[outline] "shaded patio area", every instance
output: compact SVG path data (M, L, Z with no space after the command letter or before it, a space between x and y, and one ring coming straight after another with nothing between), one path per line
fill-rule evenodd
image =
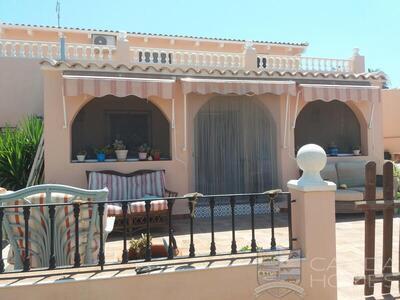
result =
M337 215L336 230L337 268L338 284L338 299L342 300L364 299L363 293L364 287L352 285L354 276L363 275L364 259L364 220L362 214ZM209 255L211 238L210 231L210 220L206 218L197 218L195 222L195 233L194 240L196 248L196 255ZM231 224L230 217L218 217L215 223L215 236L217 252L229 252L231 245ZM263 215L257 215L255 219L257 245L269 250L271 237L270 218ZM238 250L245 246L249 246L251 241L250 216L236 216L236 237ZM189 220L174 220L175 236L182 255L187 256L190 242L189 229ZM110 234L106 244L106 261L120 261L122 250L122 236L115 234ZM276 223L275 234L278 247L288 247L288 240L287 215L279 212L276 216ZM376 256L375 267L376 273L381 273L382 263L382 241L383 223L382 216L378 215L376 222ZM392 295L381 296L380 292L381 284L375 285L375 296L366 299L374 300L379 299L400 299L399 287L397 283L392 282ZM396 249L399 244L399 237L400 219L398 215L394 218L394 244ZM161 242L163 237L168 238L167 233L158 232L153 234L154 243ZM393 270L397 271L399 264L398 255L394 254L393 259Z
M217 254L227 254L231 252L232 233L231 216L215 217L215 241ZM195 218L194 225L194 240L196 256L210 255L211 233L210 218ZM189 251L190 241L189 218L184 219L180 218L173 221L174 235L176 239L179 252L179 256L189 256ZM244 247L250 247L251 243L251 220L250 216L235 216L235 236L238 252ZM255 237L257 242L257 246L266 249L270 249L271 241L270 216L262 215L255 215ZM122 234L116 233L111 233L107 240L105 250L106 262L122 261L123 240ZM277 248L289 248L288 231L288 218L286 213L275 214L275 236ZM167 227L163 230L157 229L151 230L153 244L162 244L163 237L168 242L168 236ZM140 234L135 235L137 238Z
M353 276L363 275L364 231L364 224L363 215L337 215L336 228L336 235L338 299L343 300L364 299L363 292L364 286L353 286ZM209 255L211 238L210 219L206 218L196 218L194 226L194 240L196 252L196 256ZM218 254L230 252L232 234L231 229L231 217L216 217L215 222L215 241ZM190 237L189 232L189 220L180 218L173 221L175 236L180 252L179 256L187 256L189 252ZM90 279L114 277L120 272L119 276L134 275L134 271L128 265L126 270L121 272L109 271L100 272L97 267L93 268L93 272L86 274L76 274L72 276L64 275L44 277L46 282L68 278L83 279ZM255 221L257 245L265 249L269 249L271 240L270 217L263 215L256 215ZM238 252L243 247L251 245L251 229L250 216L236 216L236 238ZM122 234L111 233L107 239L105 251L106 263L121 261L123 244ZM275 215L275 233L277 248L288 247L287 213L280 213ZM381 273L382 263L382 241L383 223L382 216L378 214L376 222L376 260L375 265L376 273ZM383 296L380 292L381 284L375 284L375 296L365 298L369 300L400 299L399 287L397 283L392 282L392 294ZM206 258L198 262L189 263L190 259L184 259L179 262L182 267L187 266L191 268L207 268L211 265ZM243 264L243 260L235 256L226 256L226 260L215 263L222 266L238 264ZM0 280L0 286L33 283L36 279L23 279L19 280ZM400 217L396 215L394 221L394 245L397 250L399 243ZM153 243L162 243L163 238L169 239L167 233L160 230L152 230ZM399 264L398 255L394 252L393 261L393 271L397 271ZM246 259L245 264L257 263L255 259ZM7 255L8 247L3 248L3 254ZM162 264L154 260L151 265ZM138 265L144 265L150 263L141 263ZM238 262L232 263L232 259ZM243 258L248 257L244 254Z

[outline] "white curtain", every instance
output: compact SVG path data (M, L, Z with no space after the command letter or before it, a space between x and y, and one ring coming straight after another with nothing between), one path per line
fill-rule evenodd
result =
M235 96L217 96L211 99L203 106L195 117L194 136L194 146L196 191L206 194L235 193L260 192L276 187L277 183L276 140L276 128L272 117L269 111L256 97L246 96Z

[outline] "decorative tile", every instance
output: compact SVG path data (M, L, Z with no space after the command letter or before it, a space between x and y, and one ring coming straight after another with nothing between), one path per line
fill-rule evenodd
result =
M216 204L214 208L214 216L218 217L221 216L231 216L231 206L228 204ZM196 207L195 214L197 218L210 218L210 208L204 205L200 205ZM249 204L235 204L235 215L251 215L251 209ZM256 203L254 207L254 211L255 215L265 214L269 214L271 213L269 205L265 203ZM279 213L280 209L277 205L274 209L275 213Z

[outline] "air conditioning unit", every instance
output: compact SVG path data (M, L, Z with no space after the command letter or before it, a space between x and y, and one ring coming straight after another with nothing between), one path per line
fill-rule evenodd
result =
M99 45L110 45L115 46L116 44L116 36L112 35L93 34L92 35L92 44Z

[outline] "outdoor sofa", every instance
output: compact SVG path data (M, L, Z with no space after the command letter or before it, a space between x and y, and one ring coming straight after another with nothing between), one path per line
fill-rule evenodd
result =
M337 189L335 197L336 203L336 213L352 213L357 212L354 208L354 202L364 200L365 186L365 169L366 161L340 161L342 162L328 163L321 172L321 177L326 180L336 183ZM383 198L382 175L377 175L376 186L376 200L382 200ZM397 191L398 186L396 178L394 178L394 190Z
M101 189L107 187L109 191L108 197L108 201L115 201L139 199L151 200L149 221L150 227L164 227L168 226L168 208L166 200L152 200L153 199L167 197L176 197L178 194L169 190L165 186L165 170L140 170L127 174L118 172L111 170L103 170L101 171L87 171L88 183L88 189ZM133 202L129 203L127 214L127 229L131 232L145 229L147 220L144 200L139 202ZM115 230L122 232L124 229L124 220L123 216L122 203L111 203L107 205L108 215L115 216Z

